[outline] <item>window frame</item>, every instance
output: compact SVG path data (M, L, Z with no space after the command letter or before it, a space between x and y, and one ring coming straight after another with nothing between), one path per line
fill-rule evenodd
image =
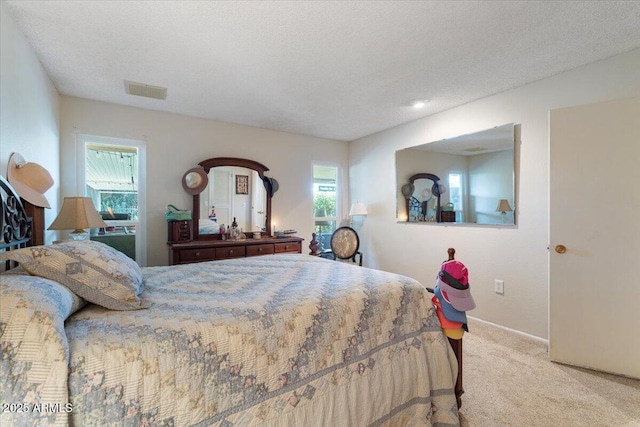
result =
M136 262L143 267L147 265L147 245L146 230L147 226L146 203L146 142L144 141L113 137L76 133L77 195L86 196L86 153L88 146L93 145L133 148L137 150L138 169L138 219L125 221L121 220L111 224L109 220L104 221L109 225L135 225L136 229L135 238L135 250Z
M316 222L321 221L331 221L335 222L335 229L339 228L341 221L343 210L343 168L341 164L335 162L319 161L311 161L311 198L312 228L316 233ZM314 188L316 181L314 170L315 166L335 168L336 172L335 193L335 197L336 209L335 216L316 217L314 208L316 192Z
M447 182L450 200L452 192L451 189L451 176L455 175L459 176L460 188L459 201L458 205L454 203L454 209L456 213L456 222L466 222L467 218L463 218L465 206L467 202L466 197L466 174L462 171L452 170L447 173Z

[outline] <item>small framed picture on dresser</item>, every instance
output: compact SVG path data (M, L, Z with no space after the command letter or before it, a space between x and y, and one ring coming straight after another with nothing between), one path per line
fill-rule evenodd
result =
M246 175L236 175L236 194L248 194L248 178L250 178Z

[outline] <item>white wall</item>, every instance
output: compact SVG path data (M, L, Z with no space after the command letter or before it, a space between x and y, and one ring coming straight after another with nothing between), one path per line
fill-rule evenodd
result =
M278 229L293 228L304 238L303 252L307 252L313 229L312 212L312 161L336 162L346 167L348 160L348 143L233 124L195 118L64 96L61 99L61 191L63 196L71 196L77 193L76 170L76 133L146 141L147 165L147 265L166 265L168 260L167 239L167 228L164 216L166 204L171 203L181 208L191 208L192 199L182 188L181 182L183 173L203 160L214 157L240 157L258 161L270 169L265 175L278 179L279 189L272 200L272 221L277 224Z
M54 186L45 193L52 209L45 209L45 226L49 225L57 215L59 194L59 96L57 91L22 33L16 26L4 4L0 2L0 175L6 178L6 168L11 152L19 152L26 161L38 163L49 171L55 182ZM45 232L45 241L51 243L55 238L55 232Z
M510 150L468 156L469 199L467 201L471 215L470 222L481 224L491 224L502 223L502 214L495 211L500 199L507 199L513 209L513 161L514 153ZM505 215L505 224L513 224L513 216L511 211Z
M640 95L640 48L632 51L549 78L369 136L350 143L350 197L366 204L369 214L361 224L360 231L366 265L411 276L432 287L440 264L447 256L447 248L454 247L460 260L469 268L473 295L478 307L470 315L543 338L547 338L548 306L548 236L549 160L548 115L550 109ZM396 150L477 131L512 122L521 126L519 136L521 142L517 180L518 208L517 227L503 228L483 226L454 226L396 223L395 213L396 205L395 154ZM503 296L493 293L493 279L505 280L505 292Z

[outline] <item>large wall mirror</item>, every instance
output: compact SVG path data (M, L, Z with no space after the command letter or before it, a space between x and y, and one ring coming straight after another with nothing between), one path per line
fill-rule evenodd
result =
M221 224L229 228L235 219L238 227L247 235L258 231L265 235L271 235L271 201L273 194L277 189L277 181L264 175L269 169L261 163L246 159L220 157L205 160L199 163L208 175L208 184L201 193L193 195L193 236L195 240L221 239L220 230Z
M516 225L515 170L515 125L512 123L473 133L396 151L397 209L398 221L444 224Z

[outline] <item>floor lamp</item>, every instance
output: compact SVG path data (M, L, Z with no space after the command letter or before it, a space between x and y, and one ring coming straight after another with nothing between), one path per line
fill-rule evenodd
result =
M368 215L368 214L367 210L364 204L360 202L357 202L352 205L349 213L350 219L350 226L353 227L353 217L356 216L364 216Z

